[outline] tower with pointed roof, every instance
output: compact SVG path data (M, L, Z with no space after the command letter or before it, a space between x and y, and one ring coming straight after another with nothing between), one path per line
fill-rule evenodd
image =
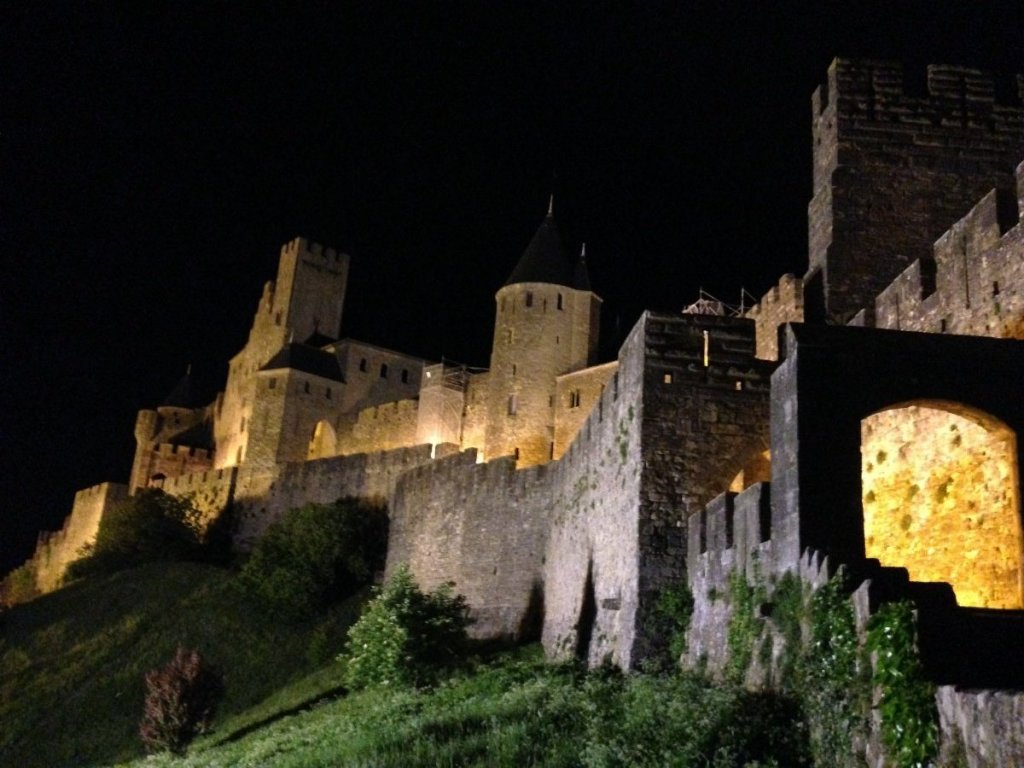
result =
M588 367L596 360L601 299L591 290L584 250L574 262L567 257L555 219L552 199L545 217L506 282L496 293L496 316L489 375L490 391L484 453L487 459L505 455L515 455L520 467L548 462L554 453L554 419L556 408L556 377Z

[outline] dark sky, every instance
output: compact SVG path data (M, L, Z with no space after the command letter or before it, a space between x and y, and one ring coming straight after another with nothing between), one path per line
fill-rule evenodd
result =
M38 3L5 3L0 13L0 385L0 573L29 556L38 528L59 528L77 489L105 480L128 480L136 410L156 405L190 364L210 398L223 383L227 359L243 345L264 282L274 276L279 245L300 234L353 255L344 334L413 353L487 365L494 296L542 218L553 188L558 221L571 249L586 240L593 284L605 301L605 331L627 330L643 307L677 310L696 298L699 287L734 302L742 286L759 296L785 271L802 273L806 265L805 211L810 194L810 96L834 55L970 64L1003 71L1024 70L1024 2L693 2L612 4L400 2L268 4L234 3Z

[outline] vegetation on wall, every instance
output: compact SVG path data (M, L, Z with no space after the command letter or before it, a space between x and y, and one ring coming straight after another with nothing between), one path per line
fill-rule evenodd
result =
M725 672L726 679L735 684L742 683L754 657L755 648L761 636L762 625L755 613L759 604L764 602L764 587L759 583L753 585L749 583L745 574L734 570L729 577L729 598L732 610L728 627L727 639L728 657ZM759 582L759 576L755 572L754 579Z
M809 729L810 749L817 765L851 768L863 766L873 695L878 692L884 750L893 768L923 768L937 755L938 727L934 688L925 681L915 642L915 625L911 603L886 604L871 620L865 639L859 636L843 569L813 594L797 577L788 573L773 584L765 583L754 569L751 581L736 571L730 576L728 593L731 609L727 640L729 655L723 675L732 683L742 683L753 663L757 650L768 651L756 656L770 685L799 700ZM759 608L770 614L773 633L767 637L758 614ZM773 639L782 644L777 655L770 644Z
M351 594L370 582L375 572L383 567L386 552L388 519L385 509L354 498L343 498L332 504L311 504L289 511L269 526L257 541L251 554L242 567L238 581L247 593L290 622L308 619L332 603Z
M668 639L668 664L675 667L686 650L686 638L694 608L694 599L692 593L684 581L661 590L655 605L655 616L660 624L657 634Z
M863 749L870 703L870 683L867 660L859 644L854 614L844 575L841 571L816 591L808 604L807 619L809 634L795 667L796 674L795 687L803 704L810 727L811 745L817 764L839 767L862 765L862 760L857 757L858 748Z
M934 687L925 679L916 645L915 622L913 606L909 601L884 604L868 623L867 646L874 656L873 686L878 690L882 737L886 752L895 768L926 768L937 754L939 729Z
M94 545L86 548L82 558L70 564L65 579L71 580L88 576L108 574L150 562L200 560L205 557L202 541L200 513L189 498L172 496L159 489L141 489L129 498L113 506L102 517Z
M0 583L0 610L7 607L26 602L38 596L39 592L36 583L37 576L35 567L30 563L26 563L10 572Z

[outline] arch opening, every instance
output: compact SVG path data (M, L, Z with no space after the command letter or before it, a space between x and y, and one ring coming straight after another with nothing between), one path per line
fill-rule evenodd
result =
M883 565L905 567L914 581L939 581L951 583L960 605L1004 609L1022 609L1022 545L1016 436L1004 423L984 412L946 401L914 401L875 412L861 421L861 483L866 557L878 559Z
M334 456L337 449L337 441L335 429L327 420L321 420L316 423L308 446L307 457L310 460Z

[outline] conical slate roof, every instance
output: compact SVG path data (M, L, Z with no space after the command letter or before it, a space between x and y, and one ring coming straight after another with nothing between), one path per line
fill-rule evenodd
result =
M581 247L581 252L574 269L571 283L571 287L577 290L586 291L592 291L586 260L586 249L585 244Z
M191 374L191 365L184 376L180 379L172 390L164 399L160 404L161 407L170 407L194 409L200 406L196 399L193 389Z
M552 197L547 214L504 285L511 285L521 283L545 283L565 286L583 291L592 291L585 256L585 244L582 249L578 260L574 266L566 256L560 233L554 219Z

